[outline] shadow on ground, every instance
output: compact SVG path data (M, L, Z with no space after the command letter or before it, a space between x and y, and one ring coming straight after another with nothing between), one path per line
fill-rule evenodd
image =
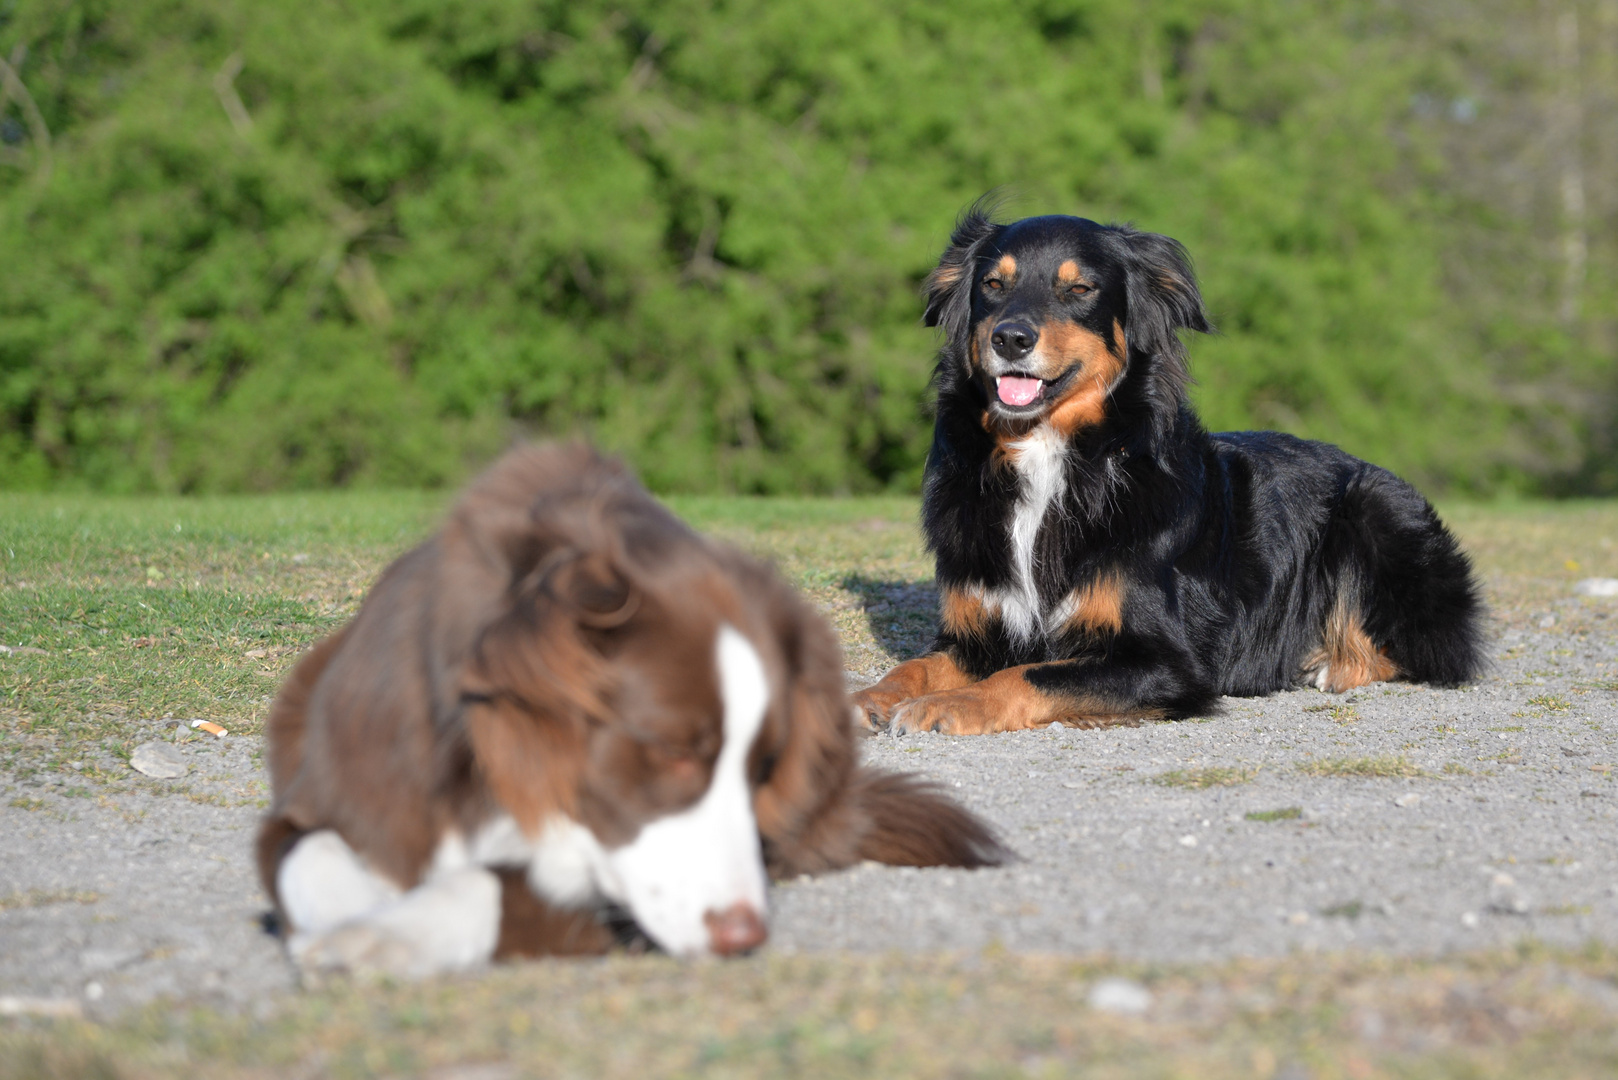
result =
M935 636L938 593L935 583L871 578L860 575L851 575L842 579L841 586L856 595L866 616L871 634L881 647L898 661L914 658L928 651Z

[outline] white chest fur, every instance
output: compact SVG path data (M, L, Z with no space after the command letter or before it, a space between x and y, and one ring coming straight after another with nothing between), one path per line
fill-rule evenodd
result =
M1022 439L1006 445L1020 482L1020 492L1008 528L1013 577L1009 587L997 591L1003 623L1012 636L1027 641L1044 623L1044 613L1037 586L1035 547L1039 532L1054 503L1059 506L1066 484L1065 461L1065 440L1047 424L1041 424Z

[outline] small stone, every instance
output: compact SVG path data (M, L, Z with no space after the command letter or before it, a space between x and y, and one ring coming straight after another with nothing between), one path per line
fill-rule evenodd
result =
M183 776L189 769L182 753L172 743L149 741L136 747L130 758L130 765L137 771L156 778L171 779Z
M1526 916L1531 911L1532 905L1529 898L1524 895L1511 875L1503 872L1498 872L1492 876L1489 894L1490 898L1489 909L1494 914Z
M1583 579L1574 585L1573 590L1578 595L1593 597L1618 597L1618 578L1598 578Z
M1410 792L1393 799L1394 805L1403 808L1409 808L1418 805L1422 800L1422 795L1414 792Z
M1194 848L1198 846L1198 840L1196 836L1191 834L1187 834L1179 838L1179 845L1189 848Z
M1549 629L1555 626L1557 618L1553 615L1546 615L1537 622L1540 629Z
M1463 926L1469 929L1475 929L1479 924L1479 917L1476 913L1468 911L1461 914L1460 921Z
M1287 919L1289 924L1297 926L1306 925L1310 920L1308 913L1303 911L1297 911L1290 914Z
M1145 986L1132 980L1118 977L1110 977L1100 980L1092 989L1088 997L1089 1006L1098 1011L1126 1015L1139 1015L1145 1013L1152 1004L1152 994Z

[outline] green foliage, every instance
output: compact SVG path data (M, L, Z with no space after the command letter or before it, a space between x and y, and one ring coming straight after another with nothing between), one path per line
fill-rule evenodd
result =
M1511 418L1487 380L1465 372L1440 287L1439 238L1390 182L1402 160L1389 133L1416 76L1397 60L1393 34L1350 4L1177 0L1148 7L1119 0L690 2L685 0L290 0L272 4L222 0L0 0L0 54L14 57L51 136L49 145L12 124L0 163L0 486L182 491L453 482L517 432L583 433L626 455L659 491L913 490L929 440L924 399L934 343L918 323L917 290L959 209L988 187L1015 185L1015 210L1123 219L1182 238L1197 258L1221 336L1193 344L1200 400L1211 426L1275 426L1334 441L1428 483L1487 489L1517 475L1499 449Z

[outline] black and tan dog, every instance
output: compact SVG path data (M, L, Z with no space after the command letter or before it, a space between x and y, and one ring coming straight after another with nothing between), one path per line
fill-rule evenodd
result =
M937 365L938 417L924 483L923 522L941 590L941 626L932 654L902 664L855 699L872 728L966 734L1016 730L1058 722L1083 727L1207 713L1219 696L1265 694L1308 681L1334 694L1386 678L1457 685L1479 672L1483 608L1468 560L1422 495L1394 475L1327 445L1272 432L1206 433L1188 404L1186 358L1177 330L1210 330L1186 251L1167 237L1060 215L997 225L979 203L965 214L927 287L926 321L945 335Z

